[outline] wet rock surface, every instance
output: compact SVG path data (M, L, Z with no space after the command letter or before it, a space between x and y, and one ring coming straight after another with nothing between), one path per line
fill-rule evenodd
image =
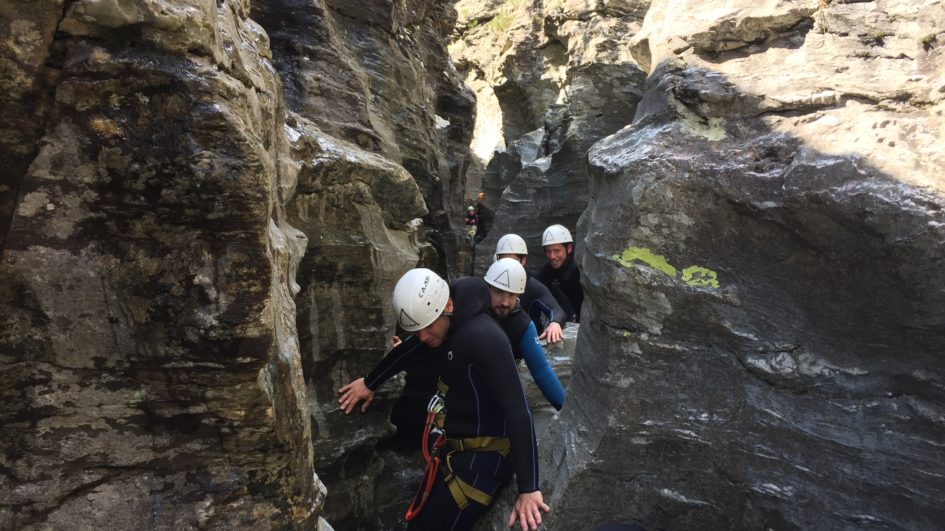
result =
M62 528L325 527L319 520L325 489L313 471L311 427L295 328L295 273L307 239L286 220L285 201L295 187L296 171L281 158L287 151L280 82L269 63L266 36L249 17L246 2L76 2L35 2L29 12L3 13L12 31L4 50L28 44L17 87L46 87L52 97L29 109L29 93L10 93L18 120L31 115L36 129L24 129L20 153L35 154L18 179L18 200L5 235L0 266L0 394L3 401L0 528Z
M939 272L945 256L945 193L940 156L932 145L942 141L942 50L930 44L945 11L938 1L919 7L909 3L749 6L666 1L653 3L637 39L636 57L652 69L633 124L594 145L589 154L591 200L579 226L579 258L587 300L565 408L549 425L540 448L544 495L553 509L546 522L550 529L592 528L603 523L639 524L648 529L935 528L943 518L942 463L945 320L945 277ZM492 512L491 529L503 527L505 515Z
M368 152L376 153L408 170L419 186L427 208L424 218L424 237L433 245L430 265L454 278L465 274L472 251L463 230L465 179L474 109L474 96L463 83L445 52L446 41L456 15L449 3L429 0L360 2L341 0L320 0L301 2L294 0L253 0L253 16L271 37L274 64L283 80L288 108L310 120L326 134L344 140ZM390 198L384 208L395 209L400 207Z
M331 492L325 503L325 517L340 529L375 529L386 504L383 487L373 486L397 475L374 447L393 432L389 413L402 385L398 378L384 385L367 413L345 416L336 405L338 387L367 373L384 354L394 331L389 298L396 280L409 268L422 265L436 269L446 277L462 275L469 267L472 246L462 230L463 200L474 99L447 58L445 43L455 15L446 2L374 2L265 0L252 2L252 13L271 38L274 64L283 80L293 150L290 157L300 168L298 189L288 208L291 222L308 236L307 250L299 269L298 328L308 400L312 411L316 470Z

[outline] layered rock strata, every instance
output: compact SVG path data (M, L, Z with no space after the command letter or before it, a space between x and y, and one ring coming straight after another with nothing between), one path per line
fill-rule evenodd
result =
M945 187L941 153L945 91L944 6L939 2L809 2L775 3L654 1L633 44L636 59L650 71L645 94L632 124L590 149L590 203L577 232L587 300L566 406L549 427L540 449L546 499L553 508L546 525L553 529L592 529L606 523L637 524L649 529L739 529L936 528L944 517L942 441L945 437L945 332ZM498 530L508 515L496 513L489 525Z
M12 121L4 124L4 166L4 202L12 192L18 199L5 226L0 271L0 390L3 458L0 467L0 527L23 529L70 528L327 528L320 515L325 489L314 473L310 418L296 332L296 269L306 246L306 237L289 223L285 204L295 194L297 167L289 162L281 84L270 62L267 35L249 17L249 4L243 1L111 2L83 0L68 2L6 2L3 7L4 41L4 82L19 89L3 93Z
M428 212L424 217L424 236L433 246L432 266L454 278L467 270L471 249L462 234L463 202L475 97L464 85L445 52L445 43L456 16L449 3L430 0L359 2L343 0L253 0L253 17L265 28L272 41L274 63L283 80L288 108L307 118L327 134L384 157L408 170L420 187ZM404 208L397 204L385 204L384 209Z
M400 387L395 379L382 388L367 414L344 415L337 406L337 388L366 372L383 356L384 347L393 332L389 296L401 274L421 261L422 247L418 241L421 217L426 211L416 183L405 169L386 159L329 136L299 116L292 117L293 158L301 163L296 194L289 206L289 220L308 236L308 247L299 268L298 329L308 400L311 409L317 471L330 490L325 506L326 518L341 528L372 527L378 510L373 485L390 476L373 447L392 432L388 417Z
M448 3L430 1L380 2L254 0L253 14L271 38L275 66L284 81L286 104L292 112L293 157L300 166L298 193L289 205L291 223L308 235L308 247L299 272L298 327L316 448L316 469L331 491L324 508L327 519L345 529L373 529L387 518L387 493L402 490L394 472L375 451L376 444L393 433L388 418L401 384L397 379L386 384L366 415L345 416L336 408L337 388L353 379L365 375L384 353L394 329L388 307L394 283L405 270L420 263L453 278L469 270L471 243L458 229L463 216L462 201L473 116L473 98L450 63L444 46L455 16Z

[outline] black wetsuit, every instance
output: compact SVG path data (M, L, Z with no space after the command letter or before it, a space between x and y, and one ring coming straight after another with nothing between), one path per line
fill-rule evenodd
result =
M422 437L426 415L426 407L435 390L439 375L438 364L441 358L437 350L428 348L414 335L410 335L388 353L387 357L404 355L405 384L399 397L392 407L390 419L397 429L395 436L383 443L402 451L410 452L418 450L423 442ZM365 380L366 385L373 390L383 382L372 382L370 374Z
M519 297L519 301L522 308L527 314L535 325L538 334L542 333L548 324L556 321L563 329L568 317L548 288L535 277L528 275L525 290Z
M553 269L550 264L545 264L539 274L538 278L550 291L567 315L566 320L570 321L579 322L581 308L584 296L580 280L580 272L573 260L573 255L570 255L562 266L558 269Z
M477 207L476 213L479 218L476 234L474 241L477 244L482 241L486 237L492 226L494 218L494 214L491 209L480 203Z
M407 341L391 351L364 380L368 388L374 390L385 381L422 357L430 361L435 357L440 378L447 386L445 431L450 440L480 437L508 437L511 443L511 452L504 458L499 452L483 451L457 451L451 455L450 464L454 474L477 489L492 495L516 472L519 493L538 491L538 473L534 427L508 339L502 329L487 313L490 303L489 293L484 282L476 277L457 280L451 287L454 309L448 334L441 347L431 348L416 340ZM443 479L447 472L444 467L434 485L429 498L419 516L410 522L409 529L468 529L487 507L473 501L463 510L459 509Z

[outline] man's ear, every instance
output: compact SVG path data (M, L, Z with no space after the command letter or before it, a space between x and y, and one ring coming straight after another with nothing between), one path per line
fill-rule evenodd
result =
M454 308L452 298L448 298L448 300L444 310L445 313L452 313Z
M570 243L568 243L567 246L567 254L571 254L573 251L573 245Z
M520 260L520 262L524 268L525 265L527 260L527 255L521 255Z

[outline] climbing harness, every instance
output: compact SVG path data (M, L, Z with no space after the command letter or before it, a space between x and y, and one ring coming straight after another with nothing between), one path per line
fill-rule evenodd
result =
M511 447L509 438L488 436L458 439L447 439L444 427L446 415L444 398L449 388L440 380L437 386L438 390L428 403L426 421L423 434L421 449L426 465L418 491L408 507L405 518L408 522L418 516L427 500L441 465L445 463L444 480L460 510L467 508L470 499L487 507L492 501L492 496L476 488L455 475L451 463L454 452L477 451L485 452L490 451L498 452L505 458L508 454ZM448 446L450 450L443 461L438 454L444 446ZM431 435L437 436L432 444L428 442Z
M444 397L448 387L439 380L437 393L430 399L427 408L427 414L421 444L421 449L426 465L417 493L408 507L405 517L408 522L418 516L428 498L437 474L441 461L438 455L439 451L446 443L445 433L442 427L445 422L445 404ZM433 444L428 444L431 434L437 436Z
M500 453L503 457L507 456L510 449L510 442L508 438L490 437L476 437L461 439L447 439L447 444L453 449L446 455L446 467L447 473L444 479L453 497L460 509L465 509L468 505L470 499L486 506L490 505L492 501L492 496L485 492L469 484L454 474L450 461L454 452L473 451L479 451L483 452L494 451Z

